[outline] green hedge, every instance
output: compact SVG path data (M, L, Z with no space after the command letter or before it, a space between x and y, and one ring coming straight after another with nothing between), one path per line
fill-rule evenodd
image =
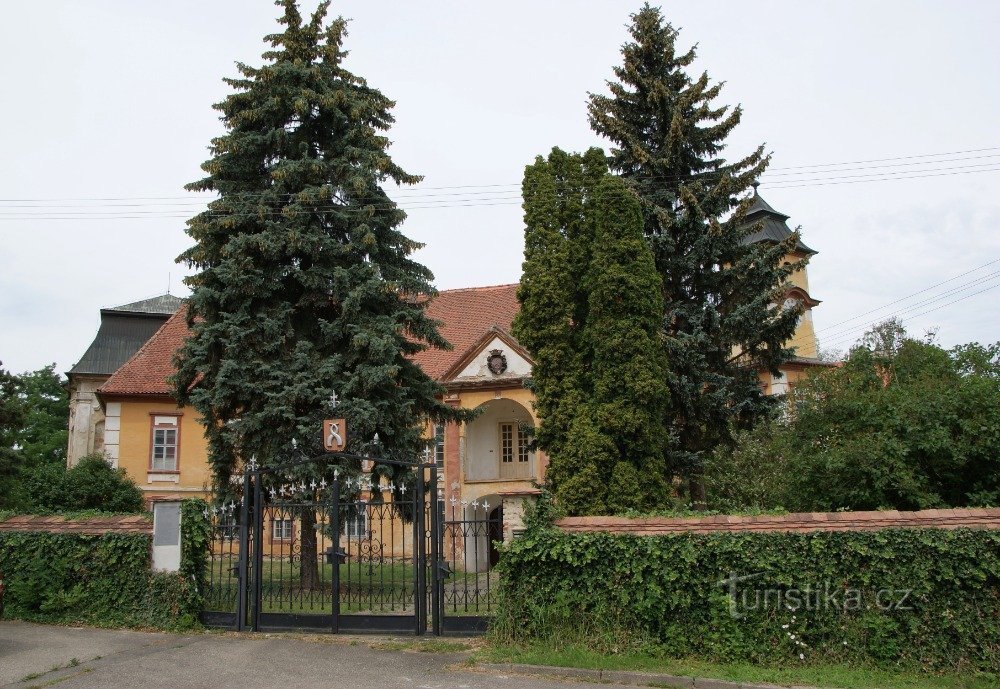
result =
M668 656L769 664L840 662L935 669L1000 671L1000 531L921 529L840 532L691 534L651 537L597 533L566 533L550 528L536 528L510 543L502 557L498 608L491 632L503 643L581 644L610 653L637 644ZM731 576L756 575L730 585Z
M182 569L177 573L152 573L151 568L151 536L147 534L113 533L93 535L39 532L0 532L0 567L6 582L5 617L52 623L83 623L101 626L156 627L166 629L185 629L197 626L201 603L199 576L203 576L207 541L207 522L201 514L201 501L186 501L182 507Z

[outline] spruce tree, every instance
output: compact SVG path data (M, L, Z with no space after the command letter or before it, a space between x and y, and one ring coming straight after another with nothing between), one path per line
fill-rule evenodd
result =
M332 415L348 419L348 452L373 452L372 439L378 433L382 452L416 459L426 418L441 422L462 418L436 398L443 392L410 358L425 347L448 347L424 309L433 291L430 271L409 257L420 246L399 231L405 215L383 190L384 183L413 184L421 179L401 169L388 154L392 101L344 67L346 24L341 17L326 24L326 1L304 22L293 0L282 0L284 30L266 38L271 45L260 68L239 64L240 77L226 80L234 91L216 106L227 131L212 141L211 158L202 166L208 176L187 186L192 191L214 191L220 196L187 224L194 245L178 258L199 271L186 281L192 289L187 316L191 335L178 355L175 385L179 403L193 405L203 416L217 492L225 496L232 475L252 454L264 465L309 458L291 476L307 480L333 472L322 451L321 420ZM302 516L302 585L316 584L315 518L307 509ZM341 402L333 411L327 402L335 391Z
M752 199L746 192L770 162L762 146L747 156L731 162L722 157L726 139L741 120L741 109L714 105L722 84L712 84L706 72L694 79L685 71L695 59L695 48L679 54L676 47L677 32L658 10L647 4L632 17L631 40L622 47L623 63L614 68L615 80L607 82L611 95L590 94L589 111L591 128L614 143L609 156L610 169L620 174L643 201L644 231L662 282L664 335L670 404L667 415L677 442L667 454L669 464L689 480L690 499L697 505L704 504L704 488L700 476L703 459L718 445L731 442L733 429L750 425L771 411L774 401L763 394L758 381L758 371L776 372L794 353L784 345L792 338L800 309L775 309L782 300L782 285L800 263L783 263L783 258L796 245L797 233L779 245L746 245L745 238L757 228L744 220Z
M642 234L642 218L638 199L608 172L603 151L594 148L582 155L553 150L547 159L538 158L526 171L523 189L525 204L525 258L520 290L521 310L514 324L514 333L534 356L532 382L541 423L537 433L538 445L550 455L546 477L560 506L570 514L595 514L658 506L667 492L662 457L665 438L664 412L666 397L659 329L662 310L658 275Z

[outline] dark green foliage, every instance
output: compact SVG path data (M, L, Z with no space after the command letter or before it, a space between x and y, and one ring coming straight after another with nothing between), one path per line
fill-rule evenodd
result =
M761 423L757 428L737 434L734 447L718 447L705 464L705 481L709 509L730 514L750 510L772 510L783 506L788 494L789 468L774 443L776 434L781 433L782 429L777 423Z
M385 452L415 457L426 417L439 421L463 418L434 397L443 391L409 357L427 346L448 347L425 312L426 297L433 294L430 271L409 257L420 246L399 231L405 215L382 189L385 183L412 184L421 179L400 169L387 153L392 101L343 67L346 23L341 17L326 24L327 1L305 22L293 0L282 1L284 30L269 37L264 66L238 65L241 77L225 80L235 91L216 106L227 131L211 143L212 156L202 167L209 174L187 188L220 194L207 211L189 221L187 233L196 243L179 258L199 272L187 280L192 290L187 312L192 334L178 355L177 396L180 403L193 405L204 417L217 490L226 492L238 457L255 453L264 464L321 455L321 419L333 415L326 402L334 390L342 400L335 413L348 419L349 451L365 452L377 432ZM292 452L289 441L298 437L300 452Z
M22 483L36 472L54 470L65 466L68 437L68 396L60 376L54 372L55 363L36 371L13 375L0 369L0 506L26 508Z
M585 326L589 303L583 285L589 270L596 218L594 203L597 185L608 174L603 152L594 148L583 154L570 154L554 148L547 159L538 156L534 164L526 167L522 187L525 215L525 257L518 295L521 307L513 323L513 334L533 355L532 385L536 398L536 408L543 422L536 431L537 444L551 456L559 456L566 445L571 425L587 395L584 377L590 356L585 338ZM557 485L562 480L561 467L550 465L546 477Z
M69 399L63 378L55 372L55 363L38 370L17 376L20 386L20 393L26 413L24 423L16 436L27 467L65 464L68 438Z
M514 323L514 333L535 357L532 379L541 424L537 432L538 445L548 453L550 461L546 476L561 507L571 514L592 514L636 508L653 508L661 503L667 490L662 456L667 438L664 421L666 391L659 332L662 309L660 280L642 235L642 216L638 201L621 181L608 174L603 152L595 148L582 155L553 150L547 159L538 158L526 171L523 186L526 228L524 269L519 294L521 309Z
M0 367L0 507L9 507L12 502L12 495L16 478L24 459L16 448L16 436L24 424L26 412L18 397L19 385L17 378Z
M585 337L593 352L589 372L590 402L593 406L597 430L614 444L610 463L604 465L602 479L607 488L606 506L614 513L629 509L651 509L665 504L668 491L662 456L669 444L665 418L668 391L664 380L666 368L660 333L663 305L661 294L662 283L642 234L641 204L618 177L606 176L597 189L597 219L586 285L588 306Z
M145 505L142 492L124 470L113 468L102 453L97 453L85 456L72 468L67 470L64 465L49 465L38 468L24 479L23 491L27 508L32 512L56 512L90 510L114 513L134 513L144 511Z
M733 453L720 453L713 457L709 473L713 478L712 507L738 509L783 507L794 510L877 509L907 509L1000 505L1000 347L969 344L948 351L931 342L909 338L898 322L890 321L877 326L849 353L842 367L824 370L796 388L791 400L795 411L786 421L773 424L743 438Z
M668 455L672 469L690 479L692 502L704 502L700 473L704 459L717 445L730 443L733 428L748 427L769 413L774 401L765 396L758 385L758 370L773 371L793 354L784 344L793 336L799 309L775 310L770 305L782 302L782 285L800 263L783 264L783 257L796 245L797 233L780 245L744 245L743 239L758 228L744 221L752 199L746 193L770 161L761 146L749 156L732 162L721 157L726 139L741 120L741 109L713 105L722 84L711 85L706 73L693 80L686 71L695 58L694 48L678 55L676 47L677 32L657 9L646 5L632 17L631 41L622 48L623 64L614 68L616 80L608 83L611 96L591 94L589 108L591 127L614 144L609 159L611 169L621 175L642 200L644 231L662 282L664 347L670 398L668 417L677 441Z
M5 596L5 617L52 623L83 623L101 626L132 626L180 629L196 626L200 609L192 604L191 586L181 574L151 573L150 551L151 537L145 534L106 534L102 536L71 534L8 532L0 530L0 571L4 572L7 588Z
M188 604L188 608L201 611L203 605L204 595L211 542L211 525L207 515L208 504L202 499L188 499L181 502L181 557L178 574L189 584L188 593L192 597Z
M921 669L1000 671L1000 530L903 529L875 531L795 533L728 533L647 537L534 529L508 545L501 559L499 604L491 631L498 640L510 643L583 644L604 652L618 652L629 646L652 648L660 656L770 665L841 662ZM756 605L756 591L782 591L785 605L795 603L790 590L801 592L797 611L779 604L777 593L769 594L771 603ZM728 580L734 575L757 575L737 584L737 618L731 615ZM833 602L819 603L830 590L837 594ZM879 602L894 605L902 601L903 607L881 610ZM845 602L858 590L860 606Z

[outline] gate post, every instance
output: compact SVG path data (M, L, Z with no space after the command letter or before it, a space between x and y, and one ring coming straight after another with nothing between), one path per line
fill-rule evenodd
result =
M438 489L438 470L435 463L430 470L430 483L428 489L431 514L431 551L430 555L432 584L431 591L432 632L436 636L442 636L442 615L443 583L440 560L443 543L442 516L439 512Z
M335 471L332 488L331 536L333 556L332 561L332 633L339 633L340 629L340 567L341 561L340 552L340 517L339 513L340 505L340 493L339 472Z
M248 606L248 588L250 584L248 573L249 560L250 512L249 506L251 485L251 476L248 468L244 471L243 492L240 513L240 534L239 555L237 569L238 590L236 616L236 631L245 631Z
M426 578L427 556L427 538L425 514L426 508L424 466L418 460L415 502L415 521L416 531L419 536L415 543L416 585L417 589L415 597L416 631L417 635L422 635L426 633L427 625L427 593Z
M262 598L263 539L262 535L264 518L264 511L262 503L262 490L259 471L256 473L253 483L253 510L254 518L253 551L254 557L253 570L253 582L252 631L260 631L260 610Z

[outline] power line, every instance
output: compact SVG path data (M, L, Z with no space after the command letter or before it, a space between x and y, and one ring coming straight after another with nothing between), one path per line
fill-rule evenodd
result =
M985 288L958 298L930 309L914 314L910 314L907 318L914 318L934 312L970 298L992 291L1000 286L1000 281ZM845 343L857 338L857 335L842 337L828 346L834 347L841 346ZM875 325L877 321L869 325Z
M206 212L215 217L278 217L284 215L311 214L319 212L366 213L382 210L401 210L405 211L427 209L509 205L521 205L521 196L497 196L480 199L462 198L446 201L416 201L403 207L393 201L388 204L374 204L353 208L341 206L320 206L299 210L287 208L265 209L236 213L207 210L193 213L199 215ZM191 213L177 215L173 210L145 211L130 211L131 215L115 215L98 207L93 208L101 214L86 213L87 209L82 207L74 211L59 212L46 209L45 213L34 214L23 211L8 213L0 212L0 219L13 220L41 219L46 220L69 219L73 220L90 219L108 220L113 219L176 218L186 219L193 217ZM874 178L838 181L834 178L820 182L796 184L774 185L770 188L783 189L904 180L1000 171L1000 166L990 168L916 175L882 176Z
M881 322L893 318L913 317L912 311L937 302L948 297L956 295L995 279L1000 276L1000 272L996 272L972 281L928 299L917 302L902 309L880 316L875 322ZM828 336L835 341L839 341L845 338L850 338L852 333L868 328L870 324L855 326ZM994 284L1000 285L1000 281Z
M961 278L1000 262L1000 258L996 258L986 263L958 274L952 277L920 290L904 296L883 305L862 313L852 318L841 321L817 330L816 333L827 331L839 326L861 318L865 316L885 309L891 306L910 299L915 296L925 293L943 285Z
M137 208L150 206L191 208L204 205L207 199L178 197L169 199L165 202L147 202L135 203L129 202L140 199L117 199L113 202L104 202L94 205L81 205L76 203L59 201L48 203L26 201L17 203L1 201L0 209L20 208L25 209L50 209L67 208L87 210L106 207ZM963 166L914 170L892 170L861 175L838 175L808 179L798 179L782 180L767 183L769 188L789 188L785 185L804 182L827 181L867 177L893 176L920 172L927 173L993 167L1000 166L1000 160ZM412 194L405 193L418 190L403 189L395 198L415 199L417 201L447 197L480 197L510 192L501 189L426 194L422 193ZM921 165L957 162L987 158L1000 158L1000 153L984 156L950 159L946 161L933 161ZM836 172L854 171L876 169L868 167L848 168ZM261 192L248 195L240 195L240 198L254 198L267 195ZM797 175L806 174L826 174L811 172L809 173L788 173ZM522 185L492 185L494 186L517 187ZM637 179L653 179L651 178L633 178Z
M896 161L910 161L993 151L1000 152L1000 146L939 153L932 153L874 159L774 168L764 172L762 178L834 173L886 167L915 167L943 163L998 157L1000 153L946 160L928 160L924 162L912 162L895 165L876 165L872 167L822 170L816 168L828 168ZM154 196L146 197L131 197L28 198L0 199L0 203L96 202L133 201L184 201L188 203L204 202L200 199L193 199L189 196ZM493 184L434 186L423 186L419 184L400 188L402 195L411 192L416 196L440 196L469 195L492 192L462 192L454 194L429 195L422 192L455 189L486 189L519 188L521 183L495 183ZM675 181L680 178L674 176L645 176L631 178L642 181L656 180ZM720 178L723 173L709 172L691 176L697 179ZM268 196L268 192L249 192L242 197ZM804 180L775 180L774 185ZM840 178L844 175L837 175L828 179ZM283 194L282 196L293 196L296 194ZM780 172L797 170L801 172Z

